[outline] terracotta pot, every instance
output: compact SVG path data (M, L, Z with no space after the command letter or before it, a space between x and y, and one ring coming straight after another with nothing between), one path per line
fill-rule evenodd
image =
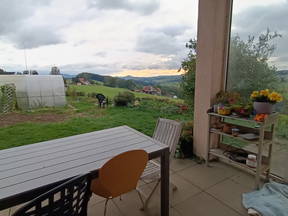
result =
M232 128L231 125L227 124L226 123L223 127L223 132L229 134L233 133L232 132Z
M253 107L257 114L271 114L273 111L273 104L266 102L254 102L253 105Z

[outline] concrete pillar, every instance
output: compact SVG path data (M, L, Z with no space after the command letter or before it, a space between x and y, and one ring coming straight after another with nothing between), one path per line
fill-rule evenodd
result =
M208 141L208 117L206 112L212 104L216 94L225 87L225 80L228 44L230 27L230 15L232 0L199 0L198 23L197 46L196 80L194 119L194 152L196 155L205 159L206 146Z

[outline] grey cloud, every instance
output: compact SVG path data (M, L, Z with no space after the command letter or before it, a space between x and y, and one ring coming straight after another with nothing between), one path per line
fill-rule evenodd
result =
M52 0L27 0L19 4L19 0L2 0L0 7L0 39L11 42L19 49L28 48L35 48L40 46L53 44L57 44L62 42L61 38L56 32L53 26L38 26L34 24L37 20L30 19L38 8L43 6L47 6Z
M180 46L179 45L174 37L171 37L162 33L156 33L154 32L148 33L149 32L142 34L138 37L136 47L136 51L149 53L156 54L175 54L180 50Z
M80 46L88 42L87 40L82 40L80 41L79 41L73 44L73 46L76 46L74 47Z
M79 64L71 64L59 66L61 73L73 74L77 74L83 72L87 72L99 74L104 75L106 75L119 72L120 71L119 68L117 68L110 64L98 64L86 63L83 63Z
M135 1L127 0L88 0L88 5L91 7L95 7L99 9L108 10L114 10L121 9L123 10L136 12L143 15L147 15L151 14L157 10L159 9L160 5L159 0L139 0Z
M130 64L122 65L121 69L133 70L137 70L154 69L171 69L176 70L180 68L182 60L183 60L183 56L179 55L172 55L174 56L164 57L168 60L164 61L160 61L156 63L145 63L138 61L139 62L134 62Z
M187 26L181 25L176 25L174 26L166 26L159 28L148 28L144 30L141 34L139 34L136 44L136 51L149 53L156 54L170 55L174 55L178 53L184 49L185 43L177 38L179 36L185 33L185 32L188 28Z
M288 55L284 55L286 56L281 56L276 58L276 61L279 61L288 62Z
M107 52L101 51L97 52L93 55L95 56L100 57L106 57L107 56Z
M248 35L258 36L260 33L265 32L268 28L272 31L276 31L282 35L282 38L275 39L274 42L276 45L276 49L274 57L278 57L274 63L281 65L286 64L288 69L288 63L286 58L280 57L287 55L288 45L287 41L288 39L288 24L287 20L288 8L288 0L286 2L268 6L262 6L252 7L238 14L233 14L232 27L233 25L234 31L232 34L237 34L244 40L248 38Z
M146 29L153 32L161 32L167 35L174 37L180 35L181 35L187 30L191 27L190 25L190 27L186 25L181 25L182 24L178 25L170 25L159 28L154 28Z
M8 34L9 39L14 42L15 46L20 49L27 49L36 48L41 46L58 44L63 42L60 36L55 32L51 28L43 26L38 26L40 27L35 27L29 28L29 27L18 29L18 31L14 33Z

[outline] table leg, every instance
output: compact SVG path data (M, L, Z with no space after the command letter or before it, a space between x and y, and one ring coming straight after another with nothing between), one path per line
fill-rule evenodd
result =
M164 150L161 155L161 216L169 216L169 148L168 148Z

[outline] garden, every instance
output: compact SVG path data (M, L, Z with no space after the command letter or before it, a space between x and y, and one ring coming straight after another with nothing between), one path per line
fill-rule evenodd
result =
M89 87L91 91L87 91L87 86L73 86L67 92L67 104L65 107L53 108L40 108L28 111L21 111L17 110L12 113L0 115L1 120L0 127L0 149L4 149L53 139L60 138L123 125L127 125L148 135L152 136L156 122L159 117L173 119L183 121L190 121L193 117L190 110L185 109L188 107L183 106L183 100L177 100L164 97L148 96L144 94L134 94L129 91L107 87L104 90L110 90L106 93L101 86L100 89L96 85ZM93 92L101 93L105 95L109 95L108 99L110 100L108 107L102 108L99 107L97 98L93 97ZM119 104L119 106L113 105L117 102L124 102L121 98L128 99L126 104Z

